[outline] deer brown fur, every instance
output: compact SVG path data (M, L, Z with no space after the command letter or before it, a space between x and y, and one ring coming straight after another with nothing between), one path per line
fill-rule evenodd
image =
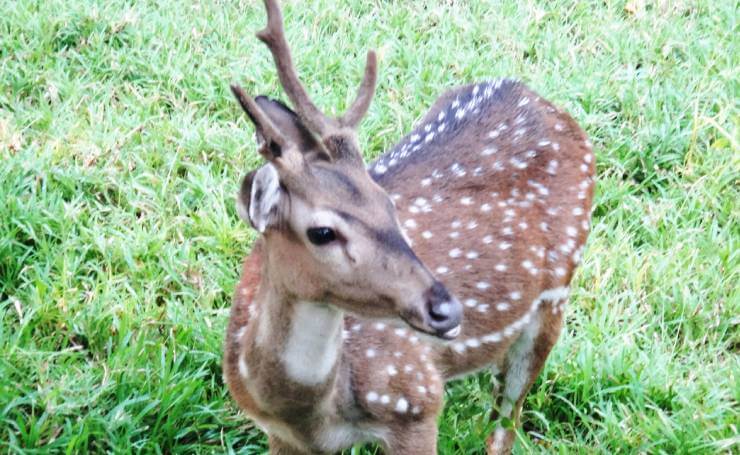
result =
M464 86L445 93L412 132L366 169L357 142L355 128L370 105L376 78L375 54L370 51L364 78L355 101L344 116L328 118L312 103L296 75L282 29L282 16L275 1L265 0L269 27L258 34L271 50L283 86L296 111L266 97L251 98L236 86L232 90L256 126L259 151L270 163L245 177L238 198L239 215L262 233L245 263L236 290L225 344L224 375L236 403L268 433L271 453L332 453L359 442L378 442L388 453L425 454L436 453L437 421L446 380L491 367L497 379L493 418L518 419L524 399L558 337L570 282L588 234L593 189L594 157L588 139L572 118L518 82L501 80ZM486 442L489 453L509 453L514 441L514 431L499 424Z

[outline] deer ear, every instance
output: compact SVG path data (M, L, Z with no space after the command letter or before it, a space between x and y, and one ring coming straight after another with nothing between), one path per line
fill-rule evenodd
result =
M281 102L264 96L257 96L254 100L286 139L298 146L301 151L307 151L318 147L318 142L312 133L306 127L295 112Z
M266 229L277 224L280 216L279 212L281 201L284 196L284 192L280 185L278 173L273 165L268 163L257 170L251 172L244 177L237 199L237 210L240 217L254 227L259 233L264 233Z

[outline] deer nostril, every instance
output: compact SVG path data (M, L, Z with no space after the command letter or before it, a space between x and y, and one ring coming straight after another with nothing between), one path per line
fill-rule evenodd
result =
M428 303L428 316L427 324L437 335L448 339L453 338L457 335L460 325L462 317L462 311L460 303L454 299L453 300L437 303L439 304Z
M426 292L426 308L429 320L428 321L429 326L436 331L441 333L446 332L456 327L460 324L461 316L461 310L459 302L451 296L443 285L439 282L435 282L433 286Z
M445 320L449 317L450 313L450 304L447 302L445 302L435 306L431 301L429 307L429 315L436 321L440 322Z

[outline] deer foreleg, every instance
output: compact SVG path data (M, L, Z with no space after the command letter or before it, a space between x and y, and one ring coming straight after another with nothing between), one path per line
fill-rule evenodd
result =
M435 416L427 421L423 421L411 426L404 426L396 429L387 442L385 447L386 451L389 455L433 455L437 453L437 426Z
M492 419L499 421L494 431L487 440L488 455L510 454L515 438L515 429L519 424L519 418L524 400L529 390L541 371L548 355L559 335L562 324L562 313L550 311L548 307L540 308L538 316L534 322L523 331L518 340L513 344L508 353L503 371L496 380L502 383L500 387L494 387L494 400L498 399L498 406L493 408ZM502 419L508 419L514 425L505 425Z
M268 439L269 449L269 455L306 455L312 453L310 452L304 451L297 449L274 436L270 435Z

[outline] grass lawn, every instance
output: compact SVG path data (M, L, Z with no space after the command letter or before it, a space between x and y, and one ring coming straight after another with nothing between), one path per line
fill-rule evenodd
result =
M235 214L234 196L240 176L258 164L251 127L227 88L235 80L249 91L283 98L268 51L253 35L265 22L261 1L124 1L0 0L0 453L95 452L262 453L266 439L237 410L221 380L221 345L238 268L256 236ZM368 47L378 48L380 58L379 91L360 132L367 159L373 159L407 132L445 88L476 80L515 76L572 113L592 138L597 156L598 180L593 229L583 264L575 278L565 330L527 402L515 453L736 453L740 448L740 283L739 6L731 0L585 1L349 1L309 0L286 6L287 35L295 50L297 66L315 100L327 111L342 111L353 98ZM440 453L482 453L490 406L488 374L449 384L445 411L440 422ZM351 453L374 453L358 447Z

